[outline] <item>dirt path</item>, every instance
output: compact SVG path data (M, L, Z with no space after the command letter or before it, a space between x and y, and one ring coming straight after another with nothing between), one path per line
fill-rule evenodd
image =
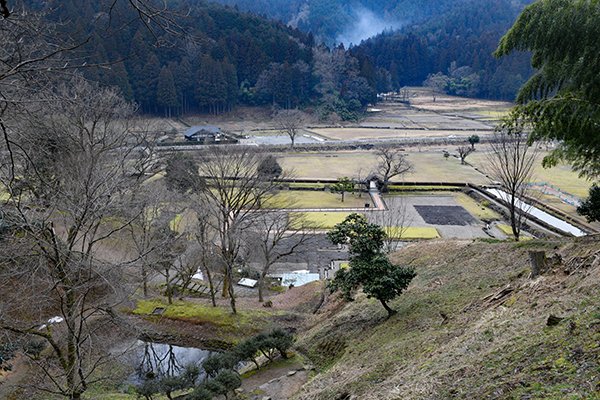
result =
M286 362L281 361L277 364L273 366L260 371L250 377L243 380L242 387L242 392L249 400L284 400L290 398L299 391L309 378L310 369L304 366L300 357L296 356L294 359Z

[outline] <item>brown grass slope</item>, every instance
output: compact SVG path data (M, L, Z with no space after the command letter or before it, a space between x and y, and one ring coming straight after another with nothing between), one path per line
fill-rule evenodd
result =
M399 314L385 321L385 312L375 300L359 295L354 302L346 304L330 301L324 312L317 316L313 326L300 337L298 345L316 364L318 372L295 398L304 399L600 399L600 238L594 241L529 242L525 243L433 242L412 245L394 256L397 263L413 265L419 272L408 291L392 303ZM532 249L544 249L549 257L559 253L563 259L550 272L534 280L529 278L528 252ZM564 318L557 326L546 326L549 315Z

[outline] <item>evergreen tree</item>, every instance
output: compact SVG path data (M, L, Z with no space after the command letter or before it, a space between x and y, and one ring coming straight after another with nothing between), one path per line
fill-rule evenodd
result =
M171 117L174 110L179 107L179 100L173 75L170 69L165 65L161 70L159 76L157 86L157 104L163 108L166 116Z
M140 81L140 85L138 88L142 106L144 111L149 112L155 112L157 103L156 100L158 80L161 68L160 67L160 63L157 56L153 53L151 53L141 72Z
M525 122L532 126L531 140L541 140L558 141L561 145L543 160L546 166L554 166L562 159L570 161L577 170L589 177L600 176L600 39L600 0L540 0L527 7L507 34L502 38L496 52L496 56L504 56L516 51L532 51L532 65L537 71L520 90L517 99L518 104L513 110L508 125L517 126Z
M589 197L579 206L577 210L579 214L585 216L589 222L600 221L600 185L595 184L590 188L589 193Z
M350 269L340 269L336 274L331 286L332 290L340 290L346 299L351 299L352 293L358 288L362 286L363 292L369 297L373 297L380 301L390 318L395 312L387 303L401 294L409 285L416 274L412 268L402 267L392 264L384 252L384 241L386 234L384 230L377 225L369 223L364 215L352 214L341 223L336 225L328 234L329 239L336 244L344 244L349 245L350 259Z

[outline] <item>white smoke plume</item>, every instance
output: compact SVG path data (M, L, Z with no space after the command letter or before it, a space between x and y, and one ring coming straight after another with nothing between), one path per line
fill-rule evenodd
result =
M356 22L346 28L342 33L337 36L336 41L338 43L343 43L347 48L350 44L357 45L359 44L364 40L374 36L385 31L398 30L402 25L402 23L398 21L388 21L376 15L371 11L365 8L355 8L353 12Z

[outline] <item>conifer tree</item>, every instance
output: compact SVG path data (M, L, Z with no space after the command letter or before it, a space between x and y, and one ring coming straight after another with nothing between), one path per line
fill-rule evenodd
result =
M589 177L600 176L600 39L600 0L539 0L526 8L506 35L501 40L496 53L500 58L516 51L532 51L532 65L537 71L520 89L517 99L518 104L513 110L507 124L513 126L525 123L533 127L529 140L558 141L561 145L543 160L546 166L554 166L561 160L569 160L579 172Z
M164 110L166 116L171 117L173 110L179 107L179 101L173 75L169 67L163 66L159 75L157 87L157 102Z

